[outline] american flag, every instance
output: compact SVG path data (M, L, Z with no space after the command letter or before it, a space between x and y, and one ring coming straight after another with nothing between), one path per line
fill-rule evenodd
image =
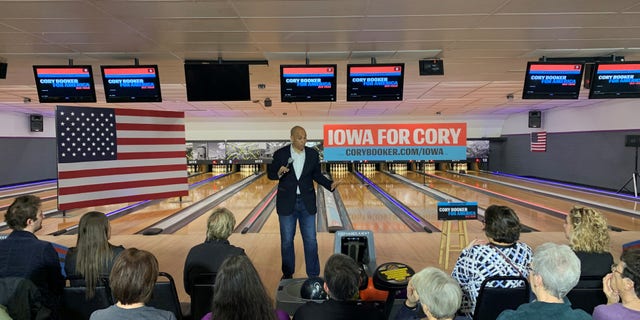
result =
M547 134L546 132L532 132L531 134L530 145L530 151L533 152L546 152Z
M56 133L58 152L58 209L63 210L110 204L188 195L188 188L185 143L184 113L145 110L75 107L58 106L56 110Z

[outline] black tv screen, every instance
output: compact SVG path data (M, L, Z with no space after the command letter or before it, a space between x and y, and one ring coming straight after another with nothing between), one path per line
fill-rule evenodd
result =
M525 99L578 99L581 86L581 82L584 68L582 63L567 63L545 62L528 62L522 98Z
M589 96L590 99L618 98L640 98L640 62L599 62L594 67L593 76Z
M185 70L185 76L188 101L250 101L250 85L249 68L248 64L220 64L213 61L209 63L189 63L185 62L184 66Z
M280 65L281 99L282 102L302 102L325 101L336 101L336 65Z
M363 65L351 64L347 65L347 101L401 101L403 97L404 63L396 64L371 64Z
M162 102L158 70L157 65L140 65L138 66L101 66L102 77L105 93L106 103L137 102Z
M77 66L66 66L55 65L53 66L33 66L34 73L39 100L40 103L76 102L76 103L89 102L96 102L96 97L92 69L91 65Z

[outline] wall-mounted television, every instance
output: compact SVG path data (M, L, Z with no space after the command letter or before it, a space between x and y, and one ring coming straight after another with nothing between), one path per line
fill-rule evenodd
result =
M280 65L281 99L282 102L303 102L326 101L336 101L336 65Z
M157 65L135 65L133 66L101 66L102 77L105 93L106 103L112 103L135 102L162 102L158 69Z
M584 68L582 63L535 62L528 62L527 67L522 99L578 99L581 86L581 82Z
M91 65L82 65L74 66L64 65L42 66L35 65L33 68L39 100L40 103L49 103L72 102L78 103L89 102L96 102L96 96L92 70Z
M244 64L219 63L216 61L201 61L193 62L185 61L184 65L187 94L187 101L248 101L251 99L250 94L250 87L249 64Z
M347 64L347 101L401 101L403 97L404 63L399 63L395 64Z
M600 62L595 64L589 96L590 99L621 98L640 98L640 62Z

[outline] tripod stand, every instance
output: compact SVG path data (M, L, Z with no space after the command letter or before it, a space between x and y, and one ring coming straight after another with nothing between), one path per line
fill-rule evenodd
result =
M639 178L640 178L638 171L638 150L640 146L636 143L635 146L635 168L631 178L627 180L627 182L616 192L619 193L625 189L630 182L633 182L633 186L634 192L635 197L638 197L638 187L637 183Z

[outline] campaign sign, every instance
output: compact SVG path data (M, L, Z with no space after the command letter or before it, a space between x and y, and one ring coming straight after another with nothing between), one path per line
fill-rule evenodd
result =
M467 123L402 123L398 124L324 124L324 161L426 161L430 160L439 161L466 160Z
M478 209L477 202L438 202L437 206L438 212L438 220L468 220L477 219L477 215Z

